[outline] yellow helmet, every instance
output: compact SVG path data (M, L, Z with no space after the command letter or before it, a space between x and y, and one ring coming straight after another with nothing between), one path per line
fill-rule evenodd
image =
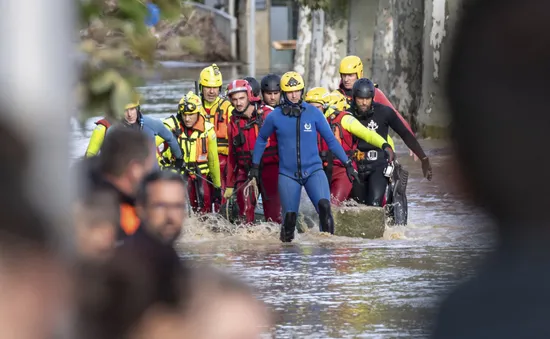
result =
M314 87L307 92L304 99L307 103L317 103L322 105L326 105L327 104L330 97L330 94L328 90L322 87Z
M304 89L304 81L301 75L294 71L289 71L291 72L286 72L281 78L280 83L281 91L286 92L290 92L302 90Z
M350 106L347 102L347 100L345 96L339 91L335 90L330 93L330 98L328 104L329 107L333 107L337 110L339 111L343 111L349 108Z
M190 90L179 102L178 109L178 114L196 114L202 112L202 102L199 96L198 96Z
M212 64L212 65L205 68L201 71L200 76L200 85L206 87L221 87L223 82L222 76L221 72L216 64Z
M363 65L361 59L357 56L351 55L344 58L343 58L340 64L339 71L340 74L355 74L357 75L357 79L363 78Z
M125 110L131 109L134 108L138 108L139 110L140 104L140 97L139 93L135 93L135 91L132 95L132 101L129 103L125 105Z

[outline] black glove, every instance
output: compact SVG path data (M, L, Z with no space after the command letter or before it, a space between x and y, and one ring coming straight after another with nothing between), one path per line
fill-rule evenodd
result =
M251 179L255 178L257 183L261 182L260 181L260 174L259 165L257 164L253 164L252 167L249 172L248 177L250 179Z
M359 180L358 172L353 168L353 163L351 159L347 159L349 160L345 163L346 172L349 180L353 183L354 180L358 182Z
M389 145L383 148L383 149L386 155L387 160L391 163L392 162L395 160L395 154L392 148Z
M220 204L222 200L222 196L221 187L217 187L219 188L214 188L213 195L213 202L216 204Z
M425 157L421 159L423 175L427 180L431 181L432 177L432 169L428 157Z
M177 158L175 161L175 168L178 170L183 171L185 168L185 163L183 159L184 158Z

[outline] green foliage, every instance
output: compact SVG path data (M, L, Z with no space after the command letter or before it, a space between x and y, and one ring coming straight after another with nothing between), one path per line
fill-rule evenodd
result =
M79 0L78 5L82 40L80 46L80 50L84 60L80 67L80 78L76 91L82 112L81 117L82 122L87 116L103 114L115 118L121 117L125 105L137 97L134 87L138 80L134 77L122 74L122 70L129 67L137 59L144 61L149 67L155 63L155 53L157 46L157 40L149 31L145 24L145 20L148 14L145 2L137 0ZM162 20L172 20L180 17L181 11L181 5L180 0L154 0L155 4L160 8Z

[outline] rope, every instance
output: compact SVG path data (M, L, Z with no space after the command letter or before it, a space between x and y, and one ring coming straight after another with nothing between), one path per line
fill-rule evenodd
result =
M251 178L244 186L243 194L247 199L249 196L251 188L254 191L252 192L254 195L254 200L258 200L257 199L259 195L259 190L255 178ZM246 213L248 204L245 204L245 215Z

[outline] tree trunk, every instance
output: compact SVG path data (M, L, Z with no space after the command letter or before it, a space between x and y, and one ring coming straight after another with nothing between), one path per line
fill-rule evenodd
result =
M336 24L334 18L326 18L324 30L324 45L321 66L321 71L323 75L319 86L326 88L331 91L337 88L339 83L339 79L340 79L337 67L341 59L340 50L345 50L340 46L335 26Z
M311 88L320 86L322 79L321 75L325 72L318 66L322 64L326 50L324 44L325 12L322 10L317 10L312 13L312 36L310 53L309 58L309 72L307 80L307 88Z
M308 49L312 39L312 26L310 18L311 11L309 7L301 7L299 11L298 30L297 40L295 53L294 60L294 70L300 74L307 80L307 71L308 71L306 62L307 60L309 50Z
M422 58L423 16L423 0L410 0L406 1L392 0L381 0L377 17L377 28L375 38L375 51L373 63L373 80L388 97L396 109L410 122L414 122L422 95Z

